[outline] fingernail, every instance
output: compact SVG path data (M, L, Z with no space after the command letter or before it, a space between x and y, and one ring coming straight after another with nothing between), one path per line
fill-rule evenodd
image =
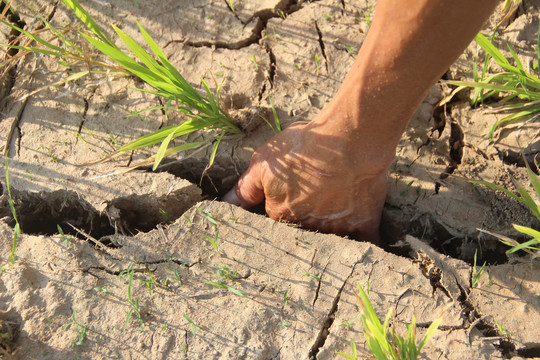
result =
M241 202L236 193L235 188L232 188L222 199L222 201L227 202L234 205L241 206Z

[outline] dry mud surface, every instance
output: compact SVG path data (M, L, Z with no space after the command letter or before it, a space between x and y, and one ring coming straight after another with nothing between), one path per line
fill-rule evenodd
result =
M214 165L201 181L210 149L168 159L158 172L150 172L148 166L129 172L124 171L147 158L156 148L127 154L88 167L80 164L96 161L113 151L117 146L180 119L157 110L127 118L130 113L163 104L157 96L132 89L145 86L131 78L93 76L71 84L34 91L65 77L68 71L46 56L28 56L3 73L0 84L0 150L8 157L10 188L22 229L13 265L7 262L12 248L13 224L3 169L0 196L0 335L0 358L21 359L335 359L337 352L351 353L350 340L356 341L361 355L369 359L354 290L357 283L370 288L370 299L381 318L392 308L398 330L415 315L420 335L444 312L443 322L422 354L427 359L515 359L540 357L540 263L531 257L507 256L497 240L479 232L479 228L515 237L511 223L539 227L534 217L516 202L500 194L470 185L469 179L483 179L512 189L514 182L528 187L521 149L530 161L538 152L538 123L519 124L498 130L495 143L488 142L487 130L499 115L485 108L471 109L465 100L456 100L440 120L432 117L435 106L449 90L443 83L435 85L418 110L401 141L389 179L389 191L383 222L385 249L360 241L305 231L212 199L227 190L248 166L251 152L274 134L257 114L268 116L270 95L284 127L297 120L311 120L336 92L368 30L372 1L294 1L290 0L238 1L213 0L186 1L88 0L80 2L107 31L113 23L140 41L135 20L146 28L189 82L200 88L200 76L222 84L223 102L246 134L224 140ZM523 8L503 27L497 44L511 43L527 66L534 57L538 24L538 1L525 1ZM36 27L36 13L60 27L76 23L73 15L53 0L14 1L19 26ZM473 43L444 76L449 79L469 79L476 47ZM473 254L478 250L478 263L488 262L476 288L471 286ZM0 43L7 43L10 30L1 24ZM499 17L496 13L483 29L490 34ZM209 242L217 236L218 253Z

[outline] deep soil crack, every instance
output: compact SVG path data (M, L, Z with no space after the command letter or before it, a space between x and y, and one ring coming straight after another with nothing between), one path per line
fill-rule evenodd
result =
M323 40L323 36L322 32L319 27L317 21L314 21L314 23L318 36L318 40L322 55L325 61L325 66L327 73L329 69L329 63L328 58L326 52L325 45Z
M268 46L265 42L264 46L263 46L269 57L270 62L270 66L269 67L266 81L264 82L258 95L258 102L260 103L267 89L267 84L269 84L271 90L273 87L276 71L276 63L277 63L275 55L272 50L270 46Z
M18 136L17 139L17 155L21 154L20 153L20 142L22 135L22 131L20 127L20 122L27 104L29 97L26 97L23 101L19 108L15 117L12 122L10 129L7 135L4 150L4 156L9 157L9 152L15 133L16 131Z
M319 275L318 283L314 299L312 303L312 308L314 308L317 300L318 300L320 289L321 289L322 279L325 273L328 263L327 264L323 269L323 270L320 276Z
M435 193L437 194L439 190L442 185L442 181L449 177L458 167L461 162L463 156L464 140L464 135L463 131L458 123L455 119L452 119L451 124L451 134L449 140L450 151L449 152L449 163L444 171L440 174L439 179L435 184Z
M127 233L147 232L155 228L158 224L169 223L175 220L172 214L179 216L193 204L186 202L181 193L175 194L174 192L160 197L153 197L146 195L134 195L116 198L107 202L107 209L101 213L77 193L73 191L60 190L36 193L12 189L13 199L21 227L24 233L38 235L58 235L58 225L68 234L92 242L98 241L101 245L114 248L118 246L106 239L102 243L100 239L117 233L117 228L121 227ZM14 227L14 223L7 199L7 194L3 194L0 198L0 218L5 217L9 218L10 225ZM163 208L169 216L165 216L158 210Z
M183 43L189 46L196 47L205 47L235 50L241 49L260 42L262 38L262 32L266 27L269 20L273 18L281 18L281 13L287 16L301 9L304 2L305 1L291 0L284 4L279 4L273 9L267 9L256 12L244 23L244 26L254 21L256 22L251 34L247 37L236 42L218 41L202 40L204 41L193 41L186 39L177 40L175 39L171 40L164 45L164 49L173 43ZM234 11L230 7L228 3L227 5L231 12L237 17Z
M316 359L318 353L325 343L330 331L330 327L331 327L335 320L335 315L338 309L338 306L343 290L348 283L351 276L352 276L357 265L363 262L369 250L369 247L362 255L358 261L354 263L350 272L343 283L335 297L332 304L328 314L324 320L321 329L318 334L314 343L310 349L308 353L308 359L312 360Z
M13 62L0 72L0 76L2 79L0 90L0 109L2 109L5 104L7 96L10 94L15 83L17 75L17 62ZM22 29L26 28L26 24L11 7L6 12L5 19L10 23ZM21 33L12 27L8 36L8 44L15 45L19 45ZM20 50L16 48L9 48L6 52L3 60L7 60L7 58L13 58ZM0 2L0 13L6 11L6 5L4 2Z

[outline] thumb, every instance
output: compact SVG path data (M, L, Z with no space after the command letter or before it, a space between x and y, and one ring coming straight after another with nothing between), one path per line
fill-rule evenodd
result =
M234 188L229 191L222 199L224 201L241 207L247 209L252 207L262 202L265 197L261 177L262 179L262 173L260 163L258 162L251 165L245 173L240 178Z

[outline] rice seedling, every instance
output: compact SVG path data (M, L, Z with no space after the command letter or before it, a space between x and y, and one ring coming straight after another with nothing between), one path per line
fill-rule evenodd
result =
M316 70L316 74L317 76L320 75L320 62L318 54L315 54L314 61L315 59Z
M22 231L17 215L12 196L10 184L9 173L9 168L8 159L6 155L5 160L5 173L6 185L8 197L8 202L15 224L13 231L12 247L11 252L9 258L10 263L14 264L16 256L15 257L15 252L18 242L20 236Z
M216 232L213 238L205 234L202 235L210 242L212 246L215 250L220 256L222 255L220 251L218 246L219 230L216 229Z
M230 292L238 296L242 297L247 298L244 291L237 289L226 284L213 282L203 280L203 282L209 285L216 287L225 289Z
M174 269L174 272L175 278L177 281L178 287L181 287L182 285L182 280L180 275L177 269Z
M47 152L52 162L57 163L59 160L53 153L50 147L42 146L40 146L35 150L38 151L41 149L43 149L47 150Z
M358 54L358 51L351 46L347 44L343 43L342 45L346 48L347 52L354 57Z
M193 222L185 215L183 216L186 221L190 227L191 226L193 225Z
M512 335L512 333L503 328L503 326L497 321L496 320L497 329L498 329L500 334L504 336L508 336Z
M400 192L400 196L402 197L406 197L410 190L412 185L414 182L414 180L412 180L406 185L405 189Z
M156 282L155 278L151 270L147 268L145 272L146 274L146 279L144 280L144 284L145 284L149 291L149 294L152 295L154 291L154 289Z
M259 68L256 58L254 54L252 54L251 58L250 58L254 65L255 70L258 70Z
M373 9L373 5L371 5L367 10L361 9L363 17L362 18L358 17L356 18L360 23L365 22L368 31L371 25L372 19L374 13Z
M96 291L102 293L106 295L113 295L113 292L110 290L105 288L95 287L94 286L94 291Z
M201 327L194 321L185 313L182 313L183 317L188 321L189 327L193 335L196 335L196 333L201 331Z
M477 251L475 250L474 258L473 263L471 281L471 287L474 288L476 287L481 276L484 270L486 263L485 261L484 263L478 271L477 266Z
M490 40L480 33L476 35L475 40L482 49L487 53L481 78L477 79L476 70L473 75L475 81L447 81L448 84L459 86L453 93L468 87L475 89L471 103L475 105L494 95L502 96L500 111L510 114L496 121L489 130L489 138L493 139L495 131L498 127L520 120L525 120L533 118L540 113L540 30L537 46L537 58L532 67L535 73L526 71L515 51L507 44L508 49L512 56L513 64L493 45L493 35ZM493 59L503 71L485 77L489 59Z
M358 358L356 343L353 341L351 341L350 346L351 344L352 354L348 354L340 352L337 352L337 355L339 355L348 359L353 360L357 360Z
M228 281L236 281L242 277L236 271L232 270L225 266L218 265L216 269L216 273L219 279L219 283L224 283Z
M392 315L392 309L387 314L383 325L381 324L366 294L358 282L358 290L360 294L355 293L361 309L361 317L364 328L364 334L368 348L377 360L408 360L417 359L421 351L438 327L443 318L441 317L435 320L428 328L425 334L417 346L416 342L416 320L414 315L410 324L406 324L407 330L407 335L403 337L395 332L389 324L390 319ZM353 349L353 355L349 355L342 353L337 353L349 359L357 359L356 343L350 342Z
M472 183L486 186L494 190L502 192L528 207L530 211L534 214L536 218L540 221L540 207L533 198L533 196L540 199L540 178L530 167L527 161L525 161L529 179L534 190L531 196L523 186L518 186L517 194L514 193L500 186L485 181L475 180L471 180ZM505 253L510 254L522 250L535 256L540 255L540 232L531 228L514 224L512 224L517 231L532 238L528 241L521 243L509 237L481 229L478 230L498 238L502 243L510 247Z
M71 244L73 240L73 238L69 236L66 236L62 228L57 223L57 229L60 235L60 238L63 240L64 246L67 246Z
M324 14L322 17L322 19L326 21L330 21L334 18L335 14L331 13L327 13L329 14Z
M215 227L216 231L214 237L211 237L205 234L202 235L208 240L219 255L222 256L218 246L219 232L218 224L211 214L203 210L196 206L195 207L195 208L198 212L202 214L204 218L208 221Z
M276 134L282 131L281 124L271 97L270 95L269 97L269 102L271 107L274 120L274 125L272 125L268 119L262 115L258 114Z
M234 14L236 15L236 10L234 5L234 1L232 0L228 0L228 4L230 9L233 13Z
M351 329L355 326L356 316L355 318L348 320L343 319L342 322L339 326L340 327Z
M139 330L142 331L145 329L145 323L141 312L140 305L138 297L134 299L132 295L133 281L134 275L133 262L131 262L126 270L120 273L120 276L124 274L128 276L128 282L127 299L130 306L126 319L125 324L127 327L129 324L129 322L132 316L135 315L138 321L140 326Z
M65 331L72 326L75 326L75 330L77 335L77 340L73 341L72 340L72 345L78 346L82 346L86 337L87 329L85 325L79 322L76 318L76 311L74 307L72 314L72 321L69 323L63 326L63 331Z
M289 290L286 290L283 295L283 303L285 307L288 304L289 300Z
M137 22L138 28L151 52L147 51L132 38L116 26L111 26L130 51L126 53L119 49L76 0L61 0L69 8L90 31L90 35L81 31L78 33L91 45L117 64L112 68L123 74L129 73L136 76L156 90L137 89L164 98L166 105L158 107L165 110L174 109L186 118L180 124L167 126L147 135L141 137L121 147L111 155L143 148L160 143L159 149L152 158L154 171L166 155L194 149L211 143L212 147L208 167L212 166L219 145L226 134L240 134L241 130L235 125L220 103L220 85L213 94L203 77L201 81L206 96L200 95L183 77L169 61L163 52L142 26ZM79 79L87 75L101 73L92 69L93 64L108 67L108 72L100 72L106 76L112 67L106 63L97 61L82 47L78 47L62 33L46 22L45 27L53 34L53 38L46 39L35 33L16 28L29 39L37 43L35 47L12 45L6 45L26 51L55 56L67 64L78 63L87 63L87 69L71 75L54 85L62 84ZM171 142L178 137L202 130L215 130L215 136L203 141L187 143L170 147ZM136 115L157 108L153 107L131 114ZM63 47L52 44L55 39L60 39ZM101 160L107 160L109 156Z
M309 273L308 272L304 272L304 275L318 281L322 280L320 278L320 277L317 276Z

